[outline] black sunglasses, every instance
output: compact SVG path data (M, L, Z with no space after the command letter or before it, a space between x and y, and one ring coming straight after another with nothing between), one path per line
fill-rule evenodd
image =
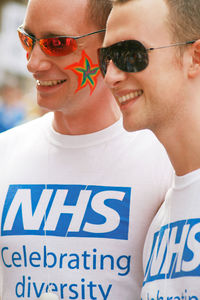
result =
M149 51L171 47L184 45L193 44L196 40L189 41L181 43L172 44L167 46L163 46L155 48L147 48L140 42L136 40L125 40L112 45L107 47L99 48L98 53L99 64L102 75L105 76L107 71L107 67L111 59L116 66L116 67L125 72L139 72L143 70L147 67L149 62L148 51Z

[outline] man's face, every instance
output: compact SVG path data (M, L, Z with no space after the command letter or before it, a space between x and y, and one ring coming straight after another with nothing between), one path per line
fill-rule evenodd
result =
M105 78L106 82L111 89L118 103L123 114L124 126L128 131L131 131L145 128L149 128L154 131L158 129L162 124L168 126L170 121L176 117L176 112L180 110L181 104L178 100L183 90L183 82L185 74L178 55L178 51L177 47L172 47L148 52L149 58L149 65L142 71L135 73L127 73L120 70L116 67L112 61L109 64ZM108 20L106 35L102 46L106 47L123 40L139 40L146 48L163 46L172 44L171 36L167 25L167 21L168 8L163 0L136 0L120 5L115 5Z
M89 80L83 82L83 73L75 71L72 66L84 69L86 58L90 63L90 68L94 69L97 64L97 58L96 49L101 46L101 42L99 34L97 34L77 40L78 47L76 51L65 56L57 57L47 56L41 49L37 41L32 51L28 56L28 62L27 67L37 81L37 92L38 104L43 107L50 110L64 112L68 114L72 114L79 111L89 104L90 94L94 92L98 87L97 79L98 75L92 74L91 76L94 81L92 86ZM54 1L44 0L30 0L27 10L23 26L26 32L38 38L45 38L62 35L67 36L79 36L97 30L96 26L88 22L87 15L87 0L58 0Z

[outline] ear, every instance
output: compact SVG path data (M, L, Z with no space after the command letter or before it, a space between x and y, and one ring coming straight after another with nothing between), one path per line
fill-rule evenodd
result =
M190 66L188 72L188 76L189 78L193 78L200 74L200 40L197 40L191 47L190 52L189 50L191 57L191 61Z

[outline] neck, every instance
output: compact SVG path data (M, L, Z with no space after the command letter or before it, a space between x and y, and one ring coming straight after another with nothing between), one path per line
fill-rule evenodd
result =
M195 119L190 118L186 121L184 120L176 126L172 127L173 126L169 127L165 130L161 130L154 132L160 141L164 146L168 154L177 176L181 176L200 168L200 119L199 117Z
M116 122L120 117L120 112L115 100L109 91L105 88L101 94L92 96L88 96L89 97L85 104L83 99L80 99L81 102L83 100L83 104L82 108L69 113L69 112L58 111L54 112L54 117L53 126L56 131L62 134L73 135L80 135L87 134L99 131L110 126Z

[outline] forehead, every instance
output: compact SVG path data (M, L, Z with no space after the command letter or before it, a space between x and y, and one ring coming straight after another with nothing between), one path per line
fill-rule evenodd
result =
M49 32L57 34L77 34L83 32L85 27L89 26L86 18L87 14L87 0L33 0L29 0L26 12L24 23L24 27L36 35L37 34L45 34Z
M126 3L114 5L114 6L108 19L107 25L107 29L104 41L104 46L108 46L117 42L124 40L130 39L134 39L151 44L152 43L156 45L161 45L162 42L166 42L166 38L169 38L169 31L166 20L167 20L168 8L163 0L133 0Z

